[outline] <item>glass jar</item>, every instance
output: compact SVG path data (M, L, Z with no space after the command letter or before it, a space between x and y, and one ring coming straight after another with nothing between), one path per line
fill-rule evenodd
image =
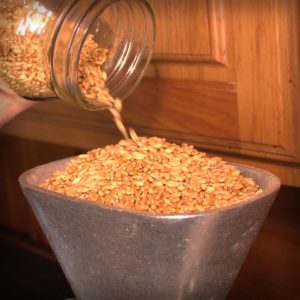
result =
M58 97L70 103L75 103L86 109L98 109L103 108L102 102L94 101L83 92L83 87L91 89L96 82L105 82L105 86L112 97L126 98L139 82L150 60L152 54L155 35L155 20L150 6L143 0L46 0L42 1L22 0L1 0L0 5L0 76L21 96L31 99L41 99ZM89 63L98 64L103 71L100 75L81 62L82 52L90 51ZM84 76L88 83L82 81ZM85 72L83 77L79 71ZM94 49L92 53L89 49ZM85 46L88 41L89 45Z

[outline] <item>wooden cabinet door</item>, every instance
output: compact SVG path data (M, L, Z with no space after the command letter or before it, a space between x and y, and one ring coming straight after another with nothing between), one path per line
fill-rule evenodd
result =
M208 1L191 0L187 1L173 0L150 0L157 17L158 32L154 59L148 74L154 78L174 80L170 82L153 83L156 95L152 97L154 118L159 118L164 125L155 124L155 128L174 132L173 137L183 135L204 148L284 161L300 162L300 158L298 132L299 134L299 84L299 39L299 1L262 1L216 0ZM185 82L178 83L175 80L188 80L189 84Z

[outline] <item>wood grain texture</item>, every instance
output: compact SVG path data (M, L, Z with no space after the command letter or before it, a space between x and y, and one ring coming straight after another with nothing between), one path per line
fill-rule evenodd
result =
M282 162L266 159L250 158L245 156L222 153L214 153L214 154L221 157L227 161L240 163L246 165L248 165L267 170L277 175L280 179L282 184L289 186L295 186L300 187L300 164ZM212 156L212 151L211 154Z
M28 236L33 240L40 243L46 243L46 240L33 214L27 201L24 197L19 187L18 178L21 173L35 166L57 159L77 154L79 152L71 148L67 148L63 146L58 147L57 145L38 143L14 138L4 137L0 135L0 164L1 168L0 177L0 197L1 201L0 218L0 225L23 235Z
M105 128L98 124L93 122L87 122L83 119L79 119L77 124L73 122L73 117L67 118L60 118L53 115L45 116L41 114L28 114L29 120L27 117L12 123L12 126L7 128L6 135L13 136L24 139L28 139L57 145L52 148L55 154L55 147L67 146L73 149L82 149L81 151L89 150L94 148L101 147L111 144L117 143L122 137L112 128L109 125ZM218 151L224 146L216 144L215 147L217 149L208 151L212 155L220 156L227 160L253 166L271 171L278 176L283 184L293 186L300 186L300 165L292 162L277 161L270 159L265 159L242 155L238 155L234 154L234 147L229 144L227 153ZM175 134L173 135L168 132L163 132L162 136L168 136L168 140L179 143L189 141L194 137ZM202 141L202 147L197 147L203 151L207 151L207 147L212 145L205 145L206 137L201 141L196 139L190 143L195 145ZM151 136L154 132L143 131ZM46 149L46 147L40 149ZM264 153L262 155L267 156Z
M234 139L238 138L237 107L235 96L235 86L225 84L163 80L145 79L136 90L124 104L124 119L128 127L134 127L141 134L151 134L171 136L189 140L188 136L209 136L216 139L224 137ZM47 126L53 125L57 127L57 136L66 126L89 131L95 135L95 139L101 140L101 133L119 136L109 113L105 111L97 112L85 111L74 106L68 105L60 101L50 101L39 104L16 119L1 131L10 134L17 130L24 132L31 123L39 123L40 128L44 126L44 131L39 130L34 132L28 128L27 132L38 137L53 140L56 144L55 134L47 130ZM65 140L71 137L68 135Z
M190 63L179 63L166 64L156 62L151 71L152 76L160 78L167 78L183 77L187 79L199 78L211 82L210 74L216 81L235 82L238 111L239 136L237 140L227 142L236 149L240 148L240 154L251 153L259 156L258 151L268 158L299 162L300 140L300 100L300 88L298 82L300 82L300 44L299 25L300 14L299 1L294 0L288 1L276 0L260 1L256 0L244 1L231 0L229 1L210 1L208 7L209 16L210 22L210 35L214 45L213 49L218 49L219 53L225 53L222 58L215 61L224 61L223 66L216 69L214 65L207 66L206 62ZM214 35L215 30L219 33ZM278 153L273 155L267 153Z
M175 60L170 63L166 52L164 60L160 61L155 60L149 69L149 76L160 78L172 78L199 79L209 81L237 82L237 91L239 123L239 140L243 154L245 146L270 151L275 147L282 159L299 161L300 137L300 124L299 120L300 106L298 99L300 95L299 80L300 58L299 47L299 1L293 0L289 1L275 0L261 1L255 0L237 1L233 0L225 1L208 1L207 8L211 50L216 52L210 55L216 63L221 61L221 65L209 64L205 61L191 62L188 56L179 63ZM194 32L186 32L185 38L194 39ZM176 32L180 28L175 23L171 30ZM164 1L160 1L157 10L163 5ZM158 35L158 40L163 38Z
M281 100L279 103L279 107L281 118L279 119L280 133L280 144L290 153L297 157L300 157L300 85L300 36L299 32L300 24L300 1L278 1L276 7L276 15L283 21L282 24L278 24L280 32L278 41L280 45L284 45L286 46L280 56L279 67L282 71L280 79L281 87Z
M256 1L233 1L234 17L234 35L241 37L235 41L235 54L237 58L237 89L239 108L240 140L256 144L263 144L276 145L292 159L299 160L298 152L299 146L299 141L296 137L299 126L299 120L296 116L299 112L299 104L295 103L297 95L291 93L291 87L289 83L291 70L299 69L299 65L292 63L300 60L295 55L289 58L291 48L299 57L299 51L295 50L290 34L299 35L294 25L294 30L286 30L292 26L295 12L291 4L297 1Z
M153 9L156 19L157 31L156 42L152 61L167 62L195 63L206 63L219 65L219 67L231 64L232 56L232 48L227 38L231 38L230 13L230 7L221 0L200 0L183 1L177 0L165 0L161 1L153 0L149 2ZM189 67L186 64L184 68Z
M256 157L289 162L300 162L291 155L280 145L240 140L239 131L240 126L238 118L238 103L236 98L235 85L221 84L219 83L145 79L136 90L124 104L124 119L127 126L135 128L139 134L163 136L177 142L185 141L206 150L210 150L241 154ZM65 104L61 101L48 101L37 105L17 118L7 126L0 131L4 133L49 142L85 148L91 148L118 141L120 136L113 123L110 114L104 111L100 112L85 111L77 107ZM33 130L38 125L38 130Z
M147 72L147 76L156 78L205 80L217 82L221 81L226 82L234 81L233 46L232 41L231 8L230 1L217 0L207 1L190 1L152 0L152 4L157 21L157 31L156 46L152 62L149 67ZM203 44L201 47L199 43Z
M157 25L157 35L154 58L162 57L166 58L171 57L175 59L197 56L207 56L211 53L209 21L208 16L208 0L191 0L187 1L175 0L151 0L149 2L155 14ZM193 39L190 39L191 35L193 35Z

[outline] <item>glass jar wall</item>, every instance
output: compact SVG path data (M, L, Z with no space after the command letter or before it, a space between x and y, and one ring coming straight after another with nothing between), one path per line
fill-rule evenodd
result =
M40 99L58 97L71 103L75 103L87 109L98 109L103 106L103 102L98 100L106 95L96 89L102 86L106 88L113 97L125 98L134 88L142 77L151 57L155 35L155 23L152 11L148 4L143 0L76 0L37 1L27 0L1 0L0 5L0 75L19 95L31 99Z

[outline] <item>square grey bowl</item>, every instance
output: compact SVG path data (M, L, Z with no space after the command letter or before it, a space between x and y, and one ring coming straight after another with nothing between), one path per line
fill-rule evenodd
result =
M91 201L72 198L39 188L38 184L49 176L55 171L64 169L71 157L34 168L22 174L19 179L20 185L32 208L78 300L116 300L120 299L141 300L225 299L242 265L250 247L257 235L272 205L280 187L280 180L272 173L259 169L235 164L244 176L251 177L263 189L262 193L243 202L226 208L199 213L177 215L173 214L151 214L102 205Z

